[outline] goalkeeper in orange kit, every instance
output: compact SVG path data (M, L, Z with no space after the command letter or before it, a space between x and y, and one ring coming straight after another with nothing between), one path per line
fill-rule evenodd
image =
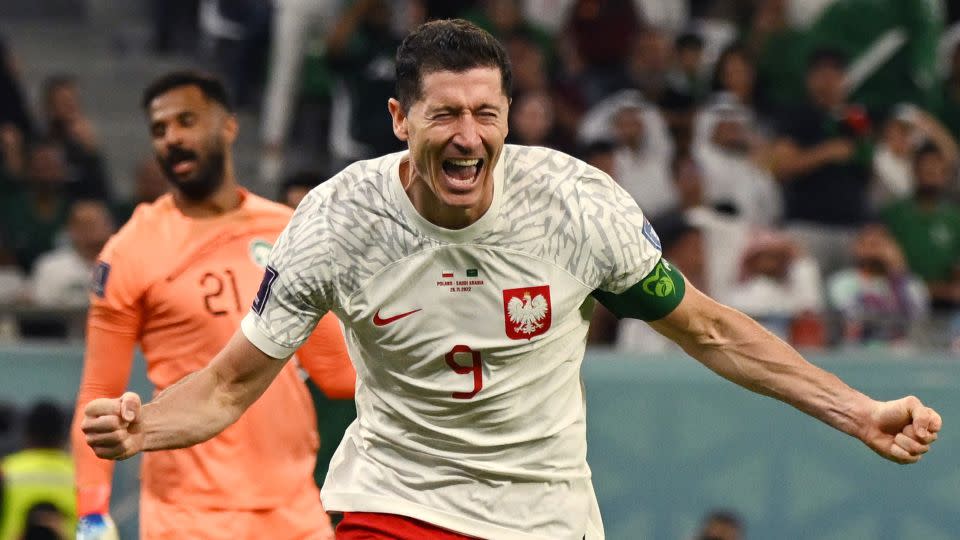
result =
M174 72L154 81L144 92L143 101L155 154L171 184L170 192L151 204L140 206L127 224L106 244L95 271L83 373L72 437L77 469L78 514L82 517L77 538L104 539L117 535L108 514L113 462L96 458L78 427L86 404L94 398L120 396L128 383L135 345L140 344L147 366L147 375L159 391L206 365L231 337L254 299L271 245L289 220L292 210L245 191L237 185L230 148L239 130L223 85L211 76L190 72ZM312 475L319 442L311 398L295 364L288 364L262 397L233 426L206 442L191 448L150 453L144 457L141 487L140 530L142 539L333 539L333 533ZM298 353L299 364L330 398L345 398L353 395L355 377L338 321L329 315L319 322L312 337Z

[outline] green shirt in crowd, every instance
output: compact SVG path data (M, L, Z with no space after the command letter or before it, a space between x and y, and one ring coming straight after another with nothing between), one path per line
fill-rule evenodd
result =
M945 201L928 210L924 209L911 197L894 203L882 211L882 219L901 247L911 271L927 281L938 281L950 279L960 260L960 206Z

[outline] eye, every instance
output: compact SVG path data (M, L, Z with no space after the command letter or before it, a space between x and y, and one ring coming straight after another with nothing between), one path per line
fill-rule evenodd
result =
M158 123L151 125L150 130L151 136L154 138L162 138L165 133L165 125Z
M197 120L196 115L192 113L185 113L178 116L178 121L180 125L185 127L189 127L195 124Z

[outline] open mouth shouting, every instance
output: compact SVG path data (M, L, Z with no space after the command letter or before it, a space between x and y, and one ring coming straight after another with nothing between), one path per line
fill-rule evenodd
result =
M443 160L442 165L443 174L448 188L452 191L456 191L463 192L471 190L477 183L480 178L485 160L481 158L448 158Z
M179 177L188 176L197 170L198 163L196 154L192 151L174 148L170 152L164 161L167 169L170 173Z

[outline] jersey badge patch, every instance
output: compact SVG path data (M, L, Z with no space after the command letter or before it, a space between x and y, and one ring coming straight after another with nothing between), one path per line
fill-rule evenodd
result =
M642 229L642 234L658 251L662 251L662 246L660 240L653 227L651 223L644 217L644 223Z
M108 278L110 271L110 264L103 261L98 261L92 272L92 277L91 288L93 293L100 298L104 298Z
M263 311L271 293L272 286L279 274L276 270L269 266L266 266L264 276L252 305L252 310L259 315L262 315Z
M262 268L266 267L269 255L272 248L272 244L260 238L253 239L249 246L250 257L256 265Z
M544 334L550 328L552 310L549 285L537 286L503 290L503 297L505 321L505 329L507 337L514 340L531 339L538 335Z

